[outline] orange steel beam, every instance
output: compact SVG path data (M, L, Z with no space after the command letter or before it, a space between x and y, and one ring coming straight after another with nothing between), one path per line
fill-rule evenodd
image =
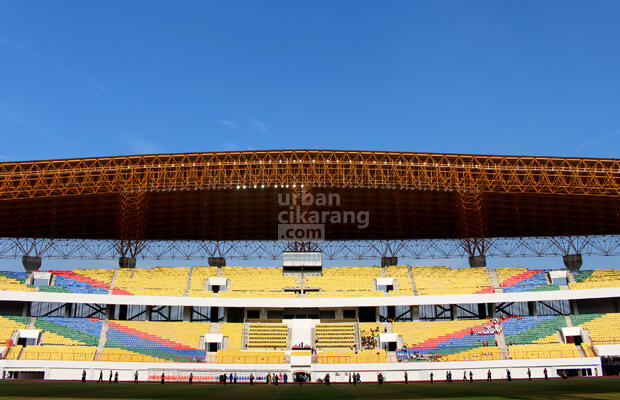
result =
M106 193L216 189L249 186L285 187L295 185L310 187L359 187L419 190L565 194L569 195L620 196L620 159L608 159L467 155L355 151L309 150L264 151L147 155L0 163L0 200Z

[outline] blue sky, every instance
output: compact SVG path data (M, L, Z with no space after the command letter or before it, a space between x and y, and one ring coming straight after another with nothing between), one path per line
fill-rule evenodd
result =
M618 157L620 142L620 1L438 1L336 1L233 1L31 2L4 0L0 6L0 161L148 153L289 148L326 148L467 153Z

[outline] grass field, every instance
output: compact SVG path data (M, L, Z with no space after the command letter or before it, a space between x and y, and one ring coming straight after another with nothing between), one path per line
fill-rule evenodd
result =
M21 381L0 381L0 399L153 399L246 399L250 400L273 399L283 400L328 399L421 399L432 398L455 399L620 399L620 378L599 378L540 381L482 382L467 383L461 382L447 383L384 384L340 385L283 385L277 386L269 385L229 385L145 384L135 385L131 383L107 384L64 382Z

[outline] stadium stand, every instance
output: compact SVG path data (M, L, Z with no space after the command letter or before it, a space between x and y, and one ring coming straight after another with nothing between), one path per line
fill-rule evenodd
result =
M19 357L23 349L23 345L13 345L9 350L5 358L5 359L10 360L15 360L19 359Z
M374 350L362 350L357 352L347 351L320 351L317 358L319 364L338 364L351 363L355 364L360 363L386 363L386 352L381 349L376 349Z
M304 288L316 288L321 289L317 292L312 292L306 293L306 297L364 297L385 296L384 292L376 289L375 279L382 276L380 267L334 267L323 269L322 276L306 276L304 280ZM355 280L350 278L355 276Z
M191 283L189 292L187 296L196 297L213 297L213 292L208 288L208 284L207 280L212 277L217 277L217 267L194 266L192 270L190 280L191 278Z
M281 323L249 323L249 332L248 336L249 338L247 348L252 349L264 349L283 350L287 348L288 330L288 326Z
M4 344L7 340L11 339L14 332L20 329L27 329L30 322L30 318L25 317L13 316L0 316L0 343Z
M539 316L537 317L527 316L511 318L506 319L502 322L502 326L504 333L506 344L526 344L559 343L560 339L557 332L562 328L567 326L564 316Z
M391 278L397 281L397 289L390 291L390 296L413 296L414 294L411 284L409 276L408 267L404 266L387 266L386 269L386 277Z
M448 267L412 267L411 272L419 295L437 295L460 294L491 293L494 291L485 268L456 269L452 269Z
M586 270L580 271L574 274L576 282L574 283L569 283L570 289L586 289L599 288L620 287L620 271L612 269L600 269L598 270Z
M285 353L282 351L273 351L269 352L263 351L241 351L237 349L228 349L224 350L219 350L217 353L216 363L237 364L254 364L258 363L271 364L283 364L285 359Z
M224 322L221 327L220 332L227 340L227 349L241 349L242 347L243 323L232 323Z
M204 350L199 349L200 339L204 334L209 332L210 323L186 322L132 321L110 321L107 332L107 340L104 347L125 350L144 355L161 358L168 360L192 362L197 360L204 359Z
M588 331L592 343L597 344L620 344L620 313L608 313L606 314L592 314L572 315L571 320L574 326L579 326Z
M527 344L509 346L510 359L537 359L560 358L578 358L582 357L577 347L573 344L565 344L558 343L554 344L539 344L535 345Z
M495 339L492 320L488 319L481 320L445 321L436 321L424 322L420 321L406 322L393 322L393 331L403 338L403 350L397 352L398 359L412 361L431 359L441 361L450 359L451 353L460 360L467 357L482 356L492 357L499 353L489 347L495 345Z
M186 288L189 271L189 267L156 267L152 269L120 269L118 270L114 287L112 291L113 294L122 294L156 296L184 296Z
M52 270L48 271L54 274L54 286L43 286L39 287L39 291L54 291L76 293L107 294L110 288L110 285L114 270L108 269L77 269L72 271Z
M500 285L506 293L515 292L538 291L551 290L558 290L560 289L558 285L548 284L546 276L546 271L542 269L529 270L525 268L498 268L496 270L500 284Z
M78 318L46 317L40 317L35 320L35 329L40 329L42 332L41 344L74 345L93 346L97 346L99 342L102 326L102 322L97 320Z
M49 345L29 345L24 348L19 359L22 360L48 360L71 361L93 361L96 353L96 347L86 346Z
M217 294L221 297L272 297L276 298L283 297L297 297L293 292L284 292L284 288L299 288L299 278L292 276L284 276L282 268L258 267L223 267L221 271L221 276L230 280L230 290L224 291Z
M0 271L0 290L15 291L32 291L35 289L33 287L25 284L27 277L27 273L23 272L4 271Z
M354 349L356 346L356 329L353 322L341 322L337 320L327 322L323 322L316 324L315 328L316 346L317 349Z

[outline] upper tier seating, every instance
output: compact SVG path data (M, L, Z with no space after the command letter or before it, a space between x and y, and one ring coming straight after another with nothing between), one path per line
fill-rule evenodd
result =
M221 276L230 279L230 290L220 292L217 296L224 297L295 297L294 292L284 292L283 288L299 288L299 278L291 276L283 276L283 268L267 267L223 267L221 271Z
M24 283L27 278L27 273L23 272L4 271L0 271L0 290L15 291L32 291L35 289L31 286L27 285Z
M386 295L383 291L376 290L374 280L382 276L380 267L332 267L323 269L322 276L309 276L305 278L304 288L319 288L320 291L307 293L306 297L374 297Z
M408 267L404 266L390 266L386 268L386 277L391 278L397 281L397 289L390 292L390 296L413 296L414 294L411 284L409 275L408 271Z
M560 339L557 333L561 328L566 327L566 321L564 316L539 316L537 317L529 316L505 319L502 323L506 344L515 344L551 343L559 343Z
M116 277L113 294L125 294L155 296L183 296L186 290L189 268L185 267L156 267L152 269L119 269Z
M249 340L247 346L248 349L262 349L285 350L287 347L288 331L288 327L286 324L276 323L251 323L249 326Z
M440 266L438 267L412 267L411 270L416 287L418 291L419 295L439 295L460 294L491 293L494 291L485 268L452 269L448 267Z
M334 321L336 322L320 323L316 324L315 328L316 344L317 349L355 349L355 327L353 323Z
M599 288L620 287L620 270L608 269L601 269L597 270L583 270L576 273L574 275L576 283L569 283L570 289L584 289Z
M96 351L97 347L85 346L46 345L30 345L25 347L21 355L20 360L51 360L74 361L94 361Z
M0 345L4 345L6 340L10 339L15 331L22 329L28 329L30 318L26 317L14 316L0 316Z
M620 313L608 313L606 314L588 314L572 315L571 319L574 326L579 326L589 331L591 342L595 344L620 344Z
M73 345L94 346L98 345L101 333L102 326L102 322L98 320L79 318L45 317L40 317L35 320L35 329L40 329L42 332L41 344Z
M190 290L187 296L196 297L212 297L213 293L208 286L208 279L212 277L216 277L217 273L217 267L205 266L195 266L192 270L191 275L191 279Z
M210 323L196 322L124 321L110 321L108 327L105 348L117 348L166 360L173 360L183 362L192 362L197 360L204 359L204 350L199 350L200 338L210 330Z
M498 268L496 271L500 285L506 293L515 292L550 290L559 290L559 286L550 284L548 283L545 270L539 269L529 270L525 268Z
M509 346L510 359L525 359L558 358L577 358L582 357L577 347L573 344L563 344L531 344L515 345Z
M72 271L52 270L48 271L55 275L53 286L40 286L39 291L55 291L75 293L98 294L107 294L110 288L110 285L114 270L110 269L76 269Z

